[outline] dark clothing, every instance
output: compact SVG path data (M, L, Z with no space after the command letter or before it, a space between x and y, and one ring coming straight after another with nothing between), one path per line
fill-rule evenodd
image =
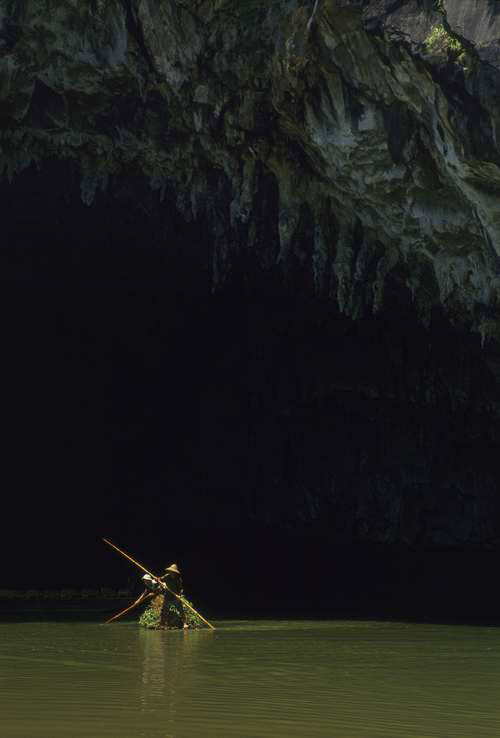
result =
M181 601L170 592L183 596L183 591L182 580L181 576L172 572L169 572L159 579L167 585L168 589L162 593L163 601L161 608L160 621L160 627L171 628L183 628L186 622L184 607Z
M157 579L152 579L151 575L146 575L143 579L147 586L144 595L151 593L155 595L151 601L150 606L156 614L159 619L157 628L183 628L186 623L186 618L183 604L174 594L183 595L182 579L180 575L171 571L167 571L163 576ZM162 587L163 582L167 588Z

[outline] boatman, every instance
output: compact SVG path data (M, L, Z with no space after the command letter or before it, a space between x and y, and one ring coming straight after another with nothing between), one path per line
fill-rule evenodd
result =
M163 629L174 629L187 628L186 616L183 604L173 593L182 596L183 592L182 578L177 564L173 563L165 569L165 574L157 579L153 579L148 575L143 576L142 578L148 590L155 592L157 594L150 606L159 612L159 621L158 628Z

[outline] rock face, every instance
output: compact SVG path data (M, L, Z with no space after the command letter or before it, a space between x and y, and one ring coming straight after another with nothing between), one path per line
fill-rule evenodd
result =
M153 191L175 191L176 206L186 219L207 218L213 238L211 281L220 287L239 263L253 262L259 271L278 271L291 290L303 289L335 298L341 312L354 316L382 307L386 282L393 280L406 288L423 320L435 304L485 337L495 335L499 282L500 218L500 155L497 147L500 15L496 3L483 0L430 2L288 1L200 2L132 0L6 1L0 4L1 37L2 171L10 179L33 163L40 167L50 157L74 161L80 170L82 200L90 206L97 194L131 171L141 172Z
M396 390L363 370L355 380L318 358L316 368L304 368L298 394L277 405L280 417L293 415L306 402L320 404L337 392L425 410L445 401L444 428L462 414L463 437L478 439L484 432L486 447L498 440L500 400L497 349L500 285L500 9L494 0L203 0L0 0L0 171L11 189L38 170L40 179L57 161L78 175L81 201L92 210L123 196L131 180L140 191L134 201L161 225L162 212L178 212L183 221L207 230L207 291L228 287L323 301L324 310L355 330L351 319L372 321L379 311L414 316L416 336L438 310L454 335L451 356L429 367L409 348L415 378ZM404 462L402 477L378 458L379 469L371 468L358 433L350 461L343 455L343 492L334 491L340 467L325 462L332 428L307 434L308 468L296 470L299 517L316 521L327 499L357 535L373 540L493 541L500 533L483 525L496 511L492 460L485 472L455 467L439 473L443 504L435 505L436 476L426 470L432 461L433 420L413 418L401 407L387 417L401 419L401 433L392 423L390 437L412 454L418 436L427 450ZM346 492L364 458L370 487L356 500ZM169 249L169 240L161 226L150 236ZM380 415L373 433L383 432L385 409L363 410ZM434 523L419 525L423 509ZM322 470L312 484L311 468ZM462 375L449 361L462 362ZM407 366L404 356L393 365ZM183 244L189 264L189 242ZM396 338L387 345L397 351Z

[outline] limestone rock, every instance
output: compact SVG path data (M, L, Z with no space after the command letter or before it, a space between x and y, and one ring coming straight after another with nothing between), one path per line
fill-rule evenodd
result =
M335 298L341 311L354 316L382 307L386 282L394 281L408 290L418 312L424 316L439 302L451 316L486 335L496 337L500 240L500 158L496 135L499 121L499 11L494 3L477 0L444 0L440 3L339 0L272 2L264 0L187 2L183 0L25 0L16 3L0 0L1 172L10 179L34 163L40 167L50 158L73 160L81 171L81 198L91 206L96 194L134 169L154 190L174 189L177 206L188 220L206 216L213 236L212 279L215 287L223 284L242 255L250 255L262 272L277 270L293 291L305 273L308 290Z
M339 325L383 310L390 296L407 301L424 326L437 306L451 324L476 334L477 348L498 342L500 281L500 7L489 0L123 0L0 0L0 174L9 183L35 167L43 173L56 160L78 170L81 200L91 208L102 198L120 196L124 183L134 180L126 207L139 179L157 211L174 207L186 222L206 224L211 288L219 289L232 283L321 298L330 310L341 313ZM307 522L338 516L339 533L382 541L499 541L498 513L491 459L488 470L452 467L442 470L429 447L454 433L447 420L469 403L472 376L486 377L494 385L500 375L499 357L488 353L491 371L475 372L467 348L454 354L464 363L427 356L423 337L408 361L396 357L390 366L404 367L398 380L379 366L379 375L352 351L351 363L342 367L342 352L311 369L307 357L295 359L298 389L280 384L279 411L286 420L298 406L319 402L332 393L407 405L395 415L402 423L385 430L385 414L374 401L373 435L391 439L367 458L361 437L355 449L343 429L301 436L290 447L296 469L296 516ZM500 414L497 386L477 392L475 411ZM448 405L438 428L434 416L413 419L407 408L434 408L442 401ZM327 462L333 432L342 460L333 471ZM438 468L443 504L432 498L436 475L422 466ZM460 432L482 439L481 422L472 430L469 415ZM251 498L256 517L276 519ZM483 433L498 442L498 424ZM168 234L159 231L158 238L168 249ZM346 426L358 411L348 408ZM310 460L302 470L298 457Z

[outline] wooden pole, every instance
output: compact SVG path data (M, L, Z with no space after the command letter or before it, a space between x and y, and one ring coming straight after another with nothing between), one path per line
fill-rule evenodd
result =
M155 593L149 593L145 594L143 593L133 604L129 606L125 609L112 617L107 621L103 624L108 624L112 622L125 614L137 606L148 598L154 596Z
M150 576L154 579L159 579L139 563L111 542L104 537L102 540L125 557L144 572Z
M210 623L198 612L181 596L171 590L166 583L160 580L160 578L154 575L146 569L139 563L115 545L105 538L101 539L143 571L154 579L160 582L161 586L167 590L179 600L181 601L183 605L191 610L198 617L211 629L215 630L215 627Z
M215 627L210 623L197 611L182 597L169 589L167 585L163 581L168 591L175 595L182 603L186 607L187 607L211 629L215 631Z

